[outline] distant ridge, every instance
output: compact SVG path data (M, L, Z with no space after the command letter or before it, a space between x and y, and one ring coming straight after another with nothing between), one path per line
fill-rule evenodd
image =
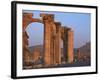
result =
M87 42L86 44L79 48L81 53L86 54L90 54L91 52L91 46L90 42Z
M79 48L74 48L74 53L76 54L78 49L80 49L80 53L83 54L90 54L91 52L91 44L92 43L88 42ZM41 54L43 53L43 45L35 45L37 46L33 46L29 47L29 49L31 53L34 52L34 49L37 48L40 50ZM62 50L63 50L63 49L62 48Z
M33 46L29 47L30 52L33 53L35 48L38 48L42 54L43 52L43 45L35 45L37 46Z

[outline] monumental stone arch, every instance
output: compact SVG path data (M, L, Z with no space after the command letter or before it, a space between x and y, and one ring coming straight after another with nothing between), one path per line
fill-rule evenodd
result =
M28 45L29 41L28 43L29 36L27 34L26 29L28 26L30 24L34 22L38 22L41 23L43 22L39 19L33 18L32 19L33 15L32 13L23 13L23 64L24 66L29 65L31 61L31 56L33 55L31 55L28 47L29 43Z
M66 63L72 63L74 58L73 51L73 30L72 32L71 28L69 28L61 26L61 23L59 22L55 22L54 19L54 14L40 14L40 17L42 17L42 19L39 19L33 18L33 13L23 13L23 62L24 64L22 65L29 65L31 62L31 56L30 52L28 48L28 40L29 36L27 34L25 30L26 28L30 23L37 22L44 24L44 48L43 47L44 51L44 62L45 66L47 66L58 65L62 63L61 58L61 52L60 41L62 38L63 43L63 47L64 49L65 55L64 55Z

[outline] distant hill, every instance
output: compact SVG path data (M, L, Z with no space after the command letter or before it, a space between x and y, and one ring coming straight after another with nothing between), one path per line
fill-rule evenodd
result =
M90 60L91 54L91 44L92 43L88 42L87 43L80 47L81 48L75 48L74 51L75 56L79 56L78 55L78 51L77 53L78 49L80 50L80 53L81 59L85 59L83 58L88 57L86 59ZM77 58L78 57L76 57L76 58Z
M33 50L38 48L42 54L43 52L43 45L35 45L37 46L33 46L29 47L29 49L31 53L35 51Z
M86 44L79 48L81 53L86 54L90 54L91 52L91 46L90 42L87 42Z
M83 54L90 54L91 52L90 53L91 49L91 45L90 42L87 42L87 43L80 47L79 50L80 48L80 53ZM40 50L41 54L43 54L43 45L35 45L37 46L33 46L29 47L30 52L32 53L36 47L37 48ZM74 54L78 54L77 53L78 48L74 48ZM60 50L63 52L63 49Z

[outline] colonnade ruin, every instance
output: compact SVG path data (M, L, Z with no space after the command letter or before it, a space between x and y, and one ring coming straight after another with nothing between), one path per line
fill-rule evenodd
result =
M42 24L44 24L44 35L43 50L43 56L44 64L48 66L55 65L62 64L62 60L61 45L61 39L63 42L63 57L65 62L68 63L72 63L74 59L73 48L74 50L73 45L74 44L73 41L74 41L73 38L74 34L71 28L64 26L62 26L60 22L56 22L54 19L54 14L40 14L40 17L43 19L39 19L33 18L34 14L32 13L23 13L23 65L29 65L30 62L31 64L32 59L36 59L34 58L35 54L33 57L30 53L28 46L29 44L28 45L29 41L28 43L29 36L28 36L26 31L25 30L28 26L29 24L34 22L38 22ZM39 57L39 54L38 55Z

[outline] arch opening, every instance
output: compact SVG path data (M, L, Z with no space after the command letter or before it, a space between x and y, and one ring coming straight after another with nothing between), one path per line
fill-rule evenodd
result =
M29 47L39 45L43 45L44 35L44 25L40 23L36 22L32 23L30 23L26 29L26 31L29 37Z
M28 68L26 67L30 66L32 68L33 68L39 65L43 63L43 59L44 47L44 25L40 23L36 22L32 22L34 23L30 23L25 30L26 33L28 37L28 42L27 40L28 45L27 43L28 47L27 45L28 49L26 50L30 50L27 52L29 53L27 57L26 55L27 58L29 55L28 64L28 65L26 63L25 66L23 66L25 70L26 69ZM25 50L26 49L22 50L25 51ZM34 66L35 64L36 66Z

